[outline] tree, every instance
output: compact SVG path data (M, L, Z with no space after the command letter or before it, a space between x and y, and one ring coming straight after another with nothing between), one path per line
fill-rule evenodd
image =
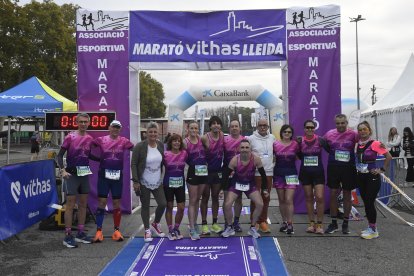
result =
M38 77L62 95L72 100L76 98L76 52L75 29L75 14L77 6L71 4L57 5L52 1L46 0L42 3L34 1L23 6L16 5L18 1L3 0L0 5L0 32L2 39L0 47L0 91L5 90L33 76Z
M76 88L76 31L75 27L76 11L79 6L71 4L57 5L51 0L45 0L41 3L33 1L23 6L18 5L18 0L1 0L0 5L0 35L1 39L0 48L0 92L10 88L33 76L37 76L49 86L62 95L72 100L77 99ZM162 103L165 98L162 85L145 72L140 72L141 102L141 117L165 117L166 106Z
M165 97L162 84L153 78L152 78L150 74L144 71L140 71L139 75L140 87L140 100L141 118L157 118L165 116L166 106L163 102Z

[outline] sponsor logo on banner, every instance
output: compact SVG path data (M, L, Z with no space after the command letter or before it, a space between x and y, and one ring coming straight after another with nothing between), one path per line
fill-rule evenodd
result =
M0 98L5 99L10 99L14 100L23 99L29 98L37 100L41 100L45 98L45 96L43 95L33 95L35 96L27 95L1 95Z
M180 122L179 114L177 112L176 114L172 114L170 117L170 121L172 122L176 120L176 121Z
M25 185L20 185L22 184L18 181L12 182L10 186L11 186L11 193L14 200L17 204L19 201L22 194L26 199L40 195L51 191L51 181L50 179L44 180L40 180L37 178L35 179L30 180L29 184Z
M17 182L12 182L11 185L11 193L16 203L20 202L19 201L20 194L21 190L21 186L19 181L15 181Z
M141 11L131 12L131 18L130 61L216 61L220 58L220 61L274 60L286 60L286 42L285 15L284 10L256 10L254 11L223 11L206 13ZM153 32L158 32L157 36L153 37ZM134 31L139 26L139 30Z
M176 246L177 250L166 250L166 253L163 254L164 257L192 257L207 258L211 260L217 260L220 256L227 255L235 254L237 252L224 252L227 248L227 246L222 246L221 245L222 249L218 248L221 246L217 246L215 247L220 249L216 250L204 250L200 248L196 247L182 247ZM208 246L212 248L214 247L212 246Z
M211 89L209 90L205 90L202 95L203 98L208 97L214 97L212 96L219 97L223 97L221 98L230 97L250 97L249 93L247 90L241 91L237 91L239 90L235 89L231 91L222 90L218 89L213 91L213 93Z

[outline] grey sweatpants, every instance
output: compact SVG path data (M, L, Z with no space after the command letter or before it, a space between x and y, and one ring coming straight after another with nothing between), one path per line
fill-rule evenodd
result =
M157 205L155 213L155 217L154 222L159 223L165 210L166 206L166 200L162 183L157 189L153 190L149 189L143 185L140 186L140 190L141 192L140 196L141 204L141 214L142 220L144 224L145 229L149 229L150 221L149 223L150 215L150 211L149 213L150 205L150 198L152 193L156 201Z

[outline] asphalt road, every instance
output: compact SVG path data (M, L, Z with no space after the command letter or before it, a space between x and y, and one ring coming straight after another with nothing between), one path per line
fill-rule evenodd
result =
M380 233L380 238L373 240L364 240L359 237L359 231L366 228L366 220L361 222L355 221L350 222L351 234L347 235L338 234L319 236L305 233L306 225L306 215L295 215L295 235L289 237L285 234L278 232L280 217L278 206L277 196L273 191L271 195L270 219L272 232L269 236L275 236L278 240L290 275L414 275L414 229L383 210L385 217L378 213L378 225ZM106 215L104 226L105 241L99 244L83 245L75 249L68 249L62 245L64 231L40 231L37 224L0 244L0 275L97 275L116 255L128 241L120 242L111 241L112 227L112 215ZM133 214L123 216L121 225L121 229L125 237L143 236L143 229L139 211ZM27 150L12 149L12 160L30 160L30 155ZM395 208L407 221L414 222L414 215L409 212L401 212ZM94 222L89 222L86 227L90 235L94 235L95 227ZM247 231L248 215L241 217L242 227ZM413 199L414 188L404 188ZM5 153L0 151L0 160L5 159ZM187 234L185 230L186 218L182 225L183 232ZM358 207L359 211L364 214L363 207ZM223 223L223 217L219 217L219 222ZM329 224L329 218L325 217L325 222ZM248 206L248 201L244 199L244 204Z

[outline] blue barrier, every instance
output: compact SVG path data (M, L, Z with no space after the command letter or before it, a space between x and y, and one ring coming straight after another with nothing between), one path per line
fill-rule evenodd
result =
M392 187L385 181L381 178L381 187L378 196L383 203L387 205L390 200L390 196L392 192ZM392 160L389 165L389 169L386 174L393 182L394 180L395 163L394 161L396 160ZM377 159L377 163L378 167L383 167L384 163L384 159Z
M48 206L58 202L56 187L55 171L53 160L44 160L40 161L17 164L1 167L0 168L0 240L6 239L20 232L52 214L55 210Z

